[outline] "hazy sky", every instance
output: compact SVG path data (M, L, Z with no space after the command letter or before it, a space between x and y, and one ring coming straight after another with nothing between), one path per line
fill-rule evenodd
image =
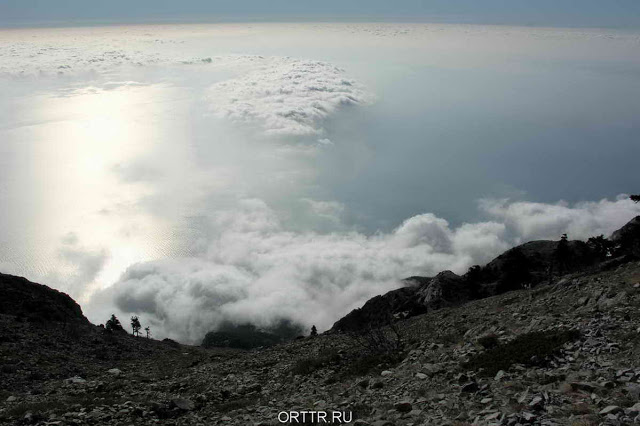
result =
M0 25L18 25L63 22L92 22L177 20L192 19L204 20L213 19L321 19L325 18L344 19L403 19L550 26L640 27L640 3L636 0L536 0L400 0L391 2L387 0L326 0L318 2L294 0L182 0L138 0L134 2L127 0L93 1L78 0L0 0Z

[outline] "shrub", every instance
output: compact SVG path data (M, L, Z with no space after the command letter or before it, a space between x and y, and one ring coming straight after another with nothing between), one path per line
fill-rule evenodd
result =
M575 330L563 330L561 331L537 332L523 334L519 336L511 342L492 348L471 358L463 367L467 369L478 370L482 369L481 374L485 376L493 376L500 370L506 370L514 364L535 365L542 365L546 362L547 358L557 352L565 343L578 339L580 336L579 332Z
M435 342L445 345L454 345L458 344L462 341L464 336L464 332L456 329L437 336L435 338Z
M389 319L386 327L372 327L354 332L348 334L366 353L377 355L403 351L405 346L404 340L399 330L393 321Z
M394 367L404 359L405 353L403 352L385 352L387 353L369 354L365 354L352 360L343 370L341 375L343 378L358 377L363 376L373 371L379 374L383 370Z
M298 360L292 368L291 371L293 375L306 375L310 374L320 368L324 365L323 361L318 358L311 357Z
M362 376L367 374L372 371L379 372L387 368L391 368L403 360L406 354L404 339L395 323L389 317L386 327L373 327L357 332L349 333L350 338L361 348L354 356L347 360L341 372L341 376L345 378Z
M484 348L487 349L492 349L498 346L499 346L500 343L497 336L495 334L491 334L479 338L477 342Z
M332 350L323 350L317 356L299 359L294 365L291 370L293 375L308 375L321 368L332 364L336 364L340 362L340 357L336 351Z
M602 235L599 236L588 238L587 244L591 249L599 260L603 260L612 255L615 248L615 244L606 238Z

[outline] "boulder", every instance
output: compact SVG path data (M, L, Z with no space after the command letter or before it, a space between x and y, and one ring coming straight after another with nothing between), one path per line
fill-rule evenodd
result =
M413 408L411 403L407 401L401 401L394 404L394 406L395 410L402 413L407 413L411 412Z
M85 384L87 381L84 379L78 376L75 376L67 379L65 379L65 383L68 384Z
M194 403L191 401L187 399L181 398L175 398L171 400L171 405L181 410L186 411L190 411L194 409Z
M612 405L610 405L606 407L599 412L600 415L604 415L615 414L623 410L618 406Z

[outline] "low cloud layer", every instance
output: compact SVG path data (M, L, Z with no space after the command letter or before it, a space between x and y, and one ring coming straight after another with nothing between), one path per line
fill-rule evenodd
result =
M202 255L196 258L155 261L132 265L109 291L121 312L141 315L160 333L183 341L198 342L205 334L223 321L242 322L249 321L266 327L285 317L309 327L315 323L321 330L330 327L334 321L373 296L400 286L399 279L413 275L432 275L447 269L463 274L470 265L485 263L508 248L522 241L546 238L556 239L566 231L574 240L602 233L609 234L640 213L640 206L623 197L613 201L606 200L573 205L483 200L479 208L489 217L487 221L453 227L445 220L428 213L409 218L390 233L367 236L358 232L306 233L288 231L276 212L260 199L240 200L236 208L215 214L211 219L215 235ZM321 210L323 218L341 210L331 203L331 208Z
M480 202L480 209L512 229L517 243L538 239L553 239L564 233L568 234L570 238L585 240L592 236L601 234L608 236L614 231L640 212L640 206L630 201L626 195L620 195L615 201L603 200L596 202L586 202L578 203L572 206L565 202L550 204L526 202L518 202L512 203L507 200L484 200Z
M220 116L241 124L249 124L259 127L268 134L278 136L317 136L324 134L323 122L329 115L342 106L365 103L370 100L370 96L360 84L347 78L343 70L326 62L277 57L267 58L255 57L254 70L239 77L217 83L210 88L209 95L213 111Z

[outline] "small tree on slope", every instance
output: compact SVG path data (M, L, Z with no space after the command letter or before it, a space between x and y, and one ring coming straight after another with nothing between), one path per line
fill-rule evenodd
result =
M139 336L141 325L139 320L137 316L132 316L131 319L131 326L133 331L132 334L136 336Z
M107 330L114 331L122 331L124 330L120 322L117 317L113 314L112 314L111 318L106 322L105 327Z

